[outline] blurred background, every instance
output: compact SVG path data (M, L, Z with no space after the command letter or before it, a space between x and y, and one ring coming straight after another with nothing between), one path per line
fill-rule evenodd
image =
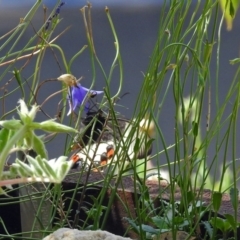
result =
M150 61L150 57L157 39L161 7L162 1L158 0L102 0L92 0L92 22L94 41L97 54L107 73L108 73L115 56L114 40L105 11L105 6L109 7L111 15L119 40L124 72L124 81L122 94L129 93L122 98L119 103L123 107L118 107L118 111L127 117L131 118L140 88ZM68 60L87 43L83 20L80 10L87 2L80 0L65 0L65 4L61 9L60 15L61 21L53 35L53 38L70 25L70 29L55 42L61 46L65 53ZM227 91L234 76L237 66L229 64L229 60L239 57L240 29L240 14L238 14L234 22L233 30L229 32L224 26L221 32L222 38L221 42L220 57L219 94L223 99L226 95ZM0 36L2 36L18 25L20 18L25 16L35 1L31 0L0 0ZM173 144L174 138L174 101L170 95L166 99L165 104L162 109L159 125L163 133L167 145ZM61 55L55 50L47 49L42 66L41 79L43 80L56 78L64 73L64 68L61 60L59 60L60 68L57 64L54 54L58 57ZM83 77L82 84L86 87L90 87L92 78L91 65L88 48L74 63L72 69L72 74L78 78ZM40 8L37 13L31 25L21 38L21 42L15 48L20 50L23 47L42 25L44 21L44 17L43 8ZM64 147L63 135L59 135L56 139L48 144L49 154L50 158L54 158L61 154ZM61 84L58 82L53 82L44 85L41 89L38 101L40 103L52 93L61 89ZM19 91L5 98L4 103L4 108L0 108L1 113L14 109L21 95ZM59 95L44 106L44 110L53 117L57 114L58 106L61 96ZM12 76L10 71L0 83L1 97L4 93L4 89L10 90L17 86L13 80L6 87L5 85ZM33 73L34 61L31 61L22 72L22 79L29 79ZM104 80L102 75L97 68L97 77L94 89L101 90L104 86ZM118 70L116 69L111 86L112 96L118 90ZM52 0L41 1L48 9L47 13L50 14L56 1ZM216 65L213 58L213 62L211 72L211 76L213 83L215 77ZM211 157L214 153L214 145L207 161L211 164ZM21 67L26 61L17 62L16 66ZM161 150L161 144L155 147L155 152ZM1 57L7 52L4 50L0 52ZM0 66L2 72L7 66ZM167 161L164 159L157 159L163 163ZM47 118L44 116L39 116L40 120ZM211 114L214 116L214 107ZM5 41L0 39L0 44ZM189 12L189 19L191 16L191 12Z

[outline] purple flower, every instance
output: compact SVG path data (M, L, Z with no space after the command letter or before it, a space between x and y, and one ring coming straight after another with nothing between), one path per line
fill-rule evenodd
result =
M66 2L61 2L57 8L55 12L56 17L58 14L60 14L60 10L61 8L65 3Z
M76 86L69 87L69 91L68 98L70 109L67 115L70 115L78 106L82 105L84 98L85 100L85 110L88 111L90 103L89 104L88 99L85 99L86 95L88 95L88 97L93 97L99 94L102 94L103 92L104 91L100 91L90 90L80 85L82 84L78 83L77 84Z
M54 14L50 17L48 19L46 22L45 26L45 30L47 30L48 29L50 24L53 19L53 18L57 17L60 13L61 8L65 3L66 2L62 2L58 5L57 9L56 9Z

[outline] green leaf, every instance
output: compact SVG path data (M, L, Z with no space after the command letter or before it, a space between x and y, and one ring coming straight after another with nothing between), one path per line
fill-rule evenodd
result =
M43 158L48 159L48 156L47 151L45 147L45 145L41 137L37 136L34 132L33 134L32 145L33 150L38 154L36 155L40 155Z
M10 134L10 130L5 128L4 128L0 130L0 154L8 141L9 136Z
M215 42L211 43L207 42L205 45L204 51L204 55L203 58L204 58L203 62L207 64L208 64L210 58L212 54L214 43L215 45Z
M16 168L13 164L12 166L11 164L10 171L11 176L15 177L16 176L18 175L17 166Z
M158 234L162 231L160 229L156 229L148 225L142 224L141 226L143 231L154 234Z
M13 162L12 167L16 168L18 174L16 174L22 177L29 177L29 175L27 171L24 171L26 170L19 165L19 164L14 163Z
M17 120L14 119L10 120L6 120L0 121L0 126L3 126L1 127L6 128L10 130L17 130L23 126L20 120Z
M139 150L140 146L140 138L136 138L135 144L134 147L134 151L136 154Z
M65 161L67 160L67 157L63 157L63 156L58 159L62 158L61 159L61 161L57 160L56 162L57 170L56 174L58 179L60 183L65 177L71 168L72 164L69 160L69 162Z
M240 58L234 58L236 59L229 60L230 64L233 65L237 63L240 63Z
M29 149L33 148L33 138L34 132L33 131L29 129L30 130L25 131L25 136L24 137L25 143Z
M231 229L232 228L230 223L228 223L230 222L226 220L218 217L214 218L213 217L210 221L210 222L213 226L214 227L220 230L224 233L225 233Z
M27 161L28 159L29 164L31 164L34 169L34 175L40 177L44 176L43 175L43 171L42 167L37 160L30 156L31 155L26 155Z
M173 219L173 224L176 225L182 224L184 221L184 217L180 216L175 216Z
M32 160L36 160L37 163L35 163L39 165L39 169L44 173L46 172L46 169L44 168L46 168L44 163L44 159L42 159L39 155L34 159ZM43 173L42 175L44 175Z
M47 177L49 177L51 179L55 180L57 179L57 175L56 173L48 162L47 160L43 159L44 169Z
M194 121L192 123L193 130L193 134L195 137L198 136L198 123Z
M187 203L188 205L195 200L196 193L195 193L192 191L188 191L186 194ZM179 208L179 212L182 213L184 213L185 209L185 204L183 198L180 202ZM192 211L192 208L189 208L188 212L189 210L189 212Z
M192 191L188 191L187 194L187 198L188 204L189 204L195 200L196 194L196 193Z
M212 239L213 233L213 229L210 223L211 222L206 221L202 221L202 223L204 226L210 238L211 239Z
M232 29L232 25L233 19L234 18L239 5L239 0L220 0L221 7L224 13L224 15L227 25L227 30L231 31L230 30Z
M232 229L232 227L230 223L228 223L230 222L225 220L224 223L224 232L226 232Z
M209 222L210 222L214 229L215 228L216 228L222 231L223 232L225 231L224 224L224 222L225 220L218 217L214 218L211 218Z
M77 133L79 132L75 129L71 127L55 122L52 120L48 120L40 123L41 129L48 132L61 133Z
M230 191L230 197L232 205L235 211L238 211L238 202L239 190L236 188L231 188Z
M18 159L17 158L15 164L18 164L20 168L18 168L19 172L21 168L21 171L25 174L21 176L26 177L28 177L33 175L33 172L30 166L27 164Z
M139 228L133 220L129 218L125 217L123 217L123 220L126 220L135 231L136 232L139 234L140 233Z
M229 9L229 13L232 18L234 18L235 14L235 11L234 6L232 0L229 0L229 5L230 3Z
M155 216L151 218L156 227L160 229L164 229L169 228L169 226L163 217Z
M222 200L222 193L220 192L213 192L213 201L212 205L213 203L213 208L215 212L218 212L220 208Z
M228 214L224 214L224 216L226 219L231 225L233 229L235 228L238 223L237 222L233 216L233 215Z
M29 123L29 126L30 128L35 130L36 129L42 129L42 127L40 123L36 122L33 122Z

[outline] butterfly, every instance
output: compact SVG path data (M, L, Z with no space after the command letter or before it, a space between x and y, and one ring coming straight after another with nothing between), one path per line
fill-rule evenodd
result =
M142 159L148 156L152 153L152 142L154 135L154 124L146 119L142 119L141 121L127 119L121 116L116 116L107 115L100 110L94 111L89 111L86 116L82 121L82 127L79 134L74 139L72 149L78 151L71 158L75 164L74 167L79 167L79 165L85 168L91 167L104 166L111 161L115 162L120 160L123 158L130 162L134 159Z

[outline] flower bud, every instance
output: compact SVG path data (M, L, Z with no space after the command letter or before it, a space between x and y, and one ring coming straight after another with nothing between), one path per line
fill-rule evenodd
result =
M48 132L65 133L74 132L72 133L77 133L79 132L75 129L71 127L55 122L52 120L48 120L40 123L41 129Z
M4 128L11 130L17 130L21 127L22 127L21 121L19 120L11 119L13 120L6 120L0 121L0 126L2 126Z
M76 88L77 84L77 80L76 77L72 76L74 75L68 74L64 74L57 78L59 81L63 81L67 86L75 86Z

